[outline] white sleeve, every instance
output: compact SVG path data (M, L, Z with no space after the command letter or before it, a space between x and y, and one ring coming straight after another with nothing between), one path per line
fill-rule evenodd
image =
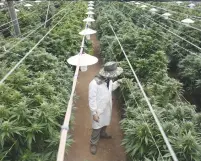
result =
M94 81L90 83L89 86L89 105L91 112L92 110L92 115L96 114L97 108L97 102L96 101L97 97L96 99L97 93L97 83Z
M116 82L112 83L112 91L116 90L120 85L118 82L119 81L114 81Z

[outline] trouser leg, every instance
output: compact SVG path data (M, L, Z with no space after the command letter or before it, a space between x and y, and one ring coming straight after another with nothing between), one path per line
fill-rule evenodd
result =
M100 137L100 138L111 139L112 137L112 136L107 134L106 130L107 126L105 126L101 128Z
M107 126L105 126L101 128L100 134L101 136L105 136L107 134L106 131Z
M97 145L98 141L99 141L100 137L101 130L102 128L98 129L93 129L92 132L90 141L91 145Z

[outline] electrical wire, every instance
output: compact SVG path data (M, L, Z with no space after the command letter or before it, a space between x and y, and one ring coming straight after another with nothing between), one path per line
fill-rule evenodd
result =
M191 10L195 10L200 12L201 11L195 8L196 7L192 8L186 7L187 6L177 5L177 6L173 4L170 5L174 7L179 7L193 11ZM201 18L201 17L195 16L196 17Z
M45 28L46 27L46 23L48 16L50 6L50 2L49 0L48 5L46 16L44 27Z
M153 22L158 25L162 28L171 33L175 36L187 42L193 46L199 49L200 51L201 49L201 48L189 41L182 37L171 31L164 27L163 26L169 27L168 26L163 24L164 25L161 25L157 23L152 19L151 19L146 16L140 15L144 17L145 17Z
M13 22L14 21L18 20L29 15L34 14L32 13L38 12L36 10L32 12L22 16L18 18L12 20L8 22L1 25L0 26L1 27Z
M166 28L162 27L164 26L169 27L169 26L163 24L163 26L161 26L159 22L155 20L155 22L152 18L152 20L145 16L141 15L140 17L145 17L153 22L158 25L162 28L173 34L173 35L178 37L183 40L192 45L200 50L201 48L189 41L180 36L175 33L171 31ZM200 55L197 55L192 52L189 52L194 55L198 56ZM176 45L180 47L182 46ZM132 7L131 10L133 10ZM186 50L188 50L187 48Z
M150 102L145 92L144 91L144 90L135 72L126 54L117 36L109 20L107 19L109 25L114 34L116 39L118 42L125 57L131 69L139 87L144 97L151 112L159 129L162 136L172 157L172 158L174 161L178 161L177 157L169 141L167 136L166 135L160 122L151 104L150 103Z
M162 27L167 25L163 25L155 22L156 21L151 18L146 17L148 16L143 16L145 17L151 21L159 26L172 34L177 37L187 42L198 49L201 50L201 48L189 41L182 37L171 31L164 27Z
M188 15L188 14L175 11L165 8L160 7L147 3L145 3L153 7L158 8L162 10L167 11L174 13L178 13L184 15L188 17L191 17L193 19L199 18L196 20L201 21L200 19L201 17L196 16L192 15L194 16L190 15Z
M45 24L45 22L43 23L35 29L30 32L29 34L24 37L14 45L10 48L4 52L4 54L10 52L10 50L11 50L19 44L24 40L34 33ZM54 15L52 17L47 20L47 23L49 21L57 15L63 11L67 10L66 9L62 9L64 10L61 10Z
M153 141L154 141L154 143L159 153L162 158L163 161L164 161L164 159L160 150L156 142L155 138L154 138L152 133L144 116L143 115L142 111L140 107L137 102L137 101L132 91L131 90L131 86L129 86L129 84L127 80L126 79L126 83L128 88L130 92L131 93L132 93L135 103L136 101L137 106L140 111L140 113L142 117L143 121L146 125ZM106 40L111 51L113 55L115 55L112 48L111 43L110 45L107 39ZM120 93L123 95L124 101L128 107L128 104L126 100L123 92ZM118 62L117 58L115 57L117 62ZM124 77L125 79L125 76L123 73Z
M171 18L167 18L170 20L185 26L186 27L192 28L196 30L201 32L201 29L198 28L190 25L187 25L183 23L178 21ZM160 17L164 17L163 16L157 13L154 13L160 16ZM150 3L149 5L151 5ZM155 5L154 7L156 7ZM145 4L146 4L146 3L145 2ZM201 17L200 16L200 18L201 18Z
M63 17L48 31L34 46L29 52L25 54L25 55L12 69L1 79L0 84L0 85L3 84L3 83L16 69L26 58L26 57L30 55L34 49L38 46L49 33L62 21L67 14L66 12Z
M69 128L69 123L72 109L73 99L75 91L77 80L79 72L80 64L80 57L83 52L84 49L85 37L84 35L83 37L80 50L77 64L76 69L74 75L72 89L70 97L68 104L67 109L64 120L63 124L61 128L61 133L59 147L57 157L57 161L63 161L64 159L65 148L67 137L68 132ZM85 28L87 27L87 23L86 22Z
M175 45L184 50L188 52L193 55L197 56L197 57L201 58L201 56L196 54L189 50L181 46L176 43L175 44ZM154 31L157 35L161 36L167 40L167 41L171 41L169 39L164 36L159 34L159 33L154 30ZM183 95L181 95L182 97L186 102L186 103L190 104ZM180 96L177 91L176 91L178 98L181 100ZM142 16L138 17L137 23L138 21L139 23L139 20L141 17ZM152 29L150 27L147 28ZM130 14L129 16L131 16ZM144 28L143 30L145 30Z

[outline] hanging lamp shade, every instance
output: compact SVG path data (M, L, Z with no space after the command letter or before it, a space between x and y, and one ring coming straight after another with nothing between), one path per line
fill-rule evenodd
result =
M93 1L89 1L90 4L91 2L91 4L95 2Z
M29 10L32 5L30 4L29 4L26 4L23 6L28 7Z
M87 66L92 65L98 62L98 58L95 57L85 53L83 54L78 54L69 58L67 61L68 63L72 65L77 66L79 59L79 55L80 57L79 67L80 66Z
M4 3L0 3L0 6L4 6Z
M94 8L92 7L88 7L88 10L94 10Z
M19 10L17 9L15 9L15 12L19 12Z
M92 18L88 17L82 21L86 22L92 22L96 21Z
M95 4L90 4L92 3L88 4L88 7L93 7L94 5Z
M184 2L180 1L177 1L176 3L179 5Z
M89 28L87 28L83 30L78 34L85 36L86 36L87 39L90 40L90 35L94 34L98 31L93 30Z
M85 29L80 32L79 33L79 34L84 36L94 34L98 31L93 30L89 28L87 28Z
M25 4L24 6L27 7L31 7L33 5L29 4Z
M166 19L168 19L168 17L172 15L173 14L171 14L167 12L161 15Z
M141 5L143 6L140 6L140 8L144 9L148 6L145 5Z
M37 3L38 3L42 2L39 0L34 1Z
M158 11L157 9L153 8L152 7L149 11L152 13L154 13Z
M195 4L191 3L187 6L190 8L194 8L195 6Z
M94 13L95 12L89 11L85 14L90 15L96 14Z
M181 21L182 22L186 24L190 24L194 23L194 21L188 18Z
M87 22L88 27L91 26L91 22L92 22L96 21L92 18L90 17L87 18L82 21Z
M138 5L142 4L139 2L134 3L137 5Z
M80 68L82 72L88 71L87 70L87 66L92 65L98 62L98 59L95 57L85 53L83 54L78 54L69 58L67 61L68 63L72 65L77 66L78 62L80 67Z

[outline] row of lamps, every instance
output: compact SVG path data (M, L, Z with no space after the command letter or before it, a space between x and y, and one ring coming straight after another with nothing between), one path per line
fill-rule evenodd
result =
M190 24L194 23L194 21L192 19L188 18L181 20L181 22L188 26ZM167 12L163 14L162 13L162 17L164 17L164 19L168 19L170 15L171 17L172 14ZM153 14L155 14L158 10L155 8L151 8L149 11ZM142 5L139 7L143 9L143 10L149 6L145 5ZM139 2L135 2L135 3L138 7L141 3ZM178 1L178 4L180 4L180 1Z
M34 5L32 5L28 3L23 6L27 7L29 10L32 6ZM42 1L39 0L35 0L37 1L33 1L36 2L38 4ZM2 1L0 4L0 6L4 6L5 5ZM14 10L17 12L19 12L19 10L17 9ZM20 0L22 1L24 0Z
M83 53L78 53L77 55L70 57L67 61L70 65L77 66L79 61L80 70L83 72L87 71L87 66L92 65L98 62L98 58L95 57L84 52L84 50L83 48ZM79 33L80 35L85 36L87 40L88 40L92 39L90 37L91 35L96 33L96 31L90 28L89 28L93 22L95 22L94 18L93 20L94 11L93 13L94 7L93 9L94 3L93 1L89 1L87 10L89 11L86 14L89 16L82 21L86 22L86 28L80 32ZM83 47L84 49L84 46L80 46Z

